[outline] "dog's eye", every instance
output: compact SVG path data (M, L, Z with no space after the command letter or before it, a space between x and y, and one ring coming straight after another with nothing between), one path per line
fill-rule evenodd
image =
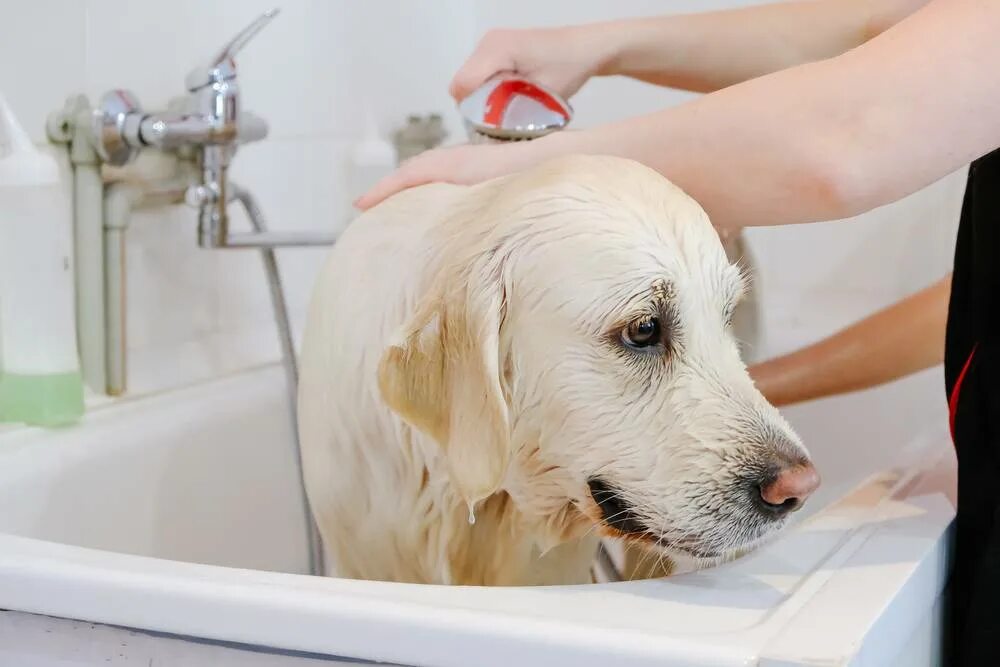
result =
M632 348L646 348L660 343L661 331L659 319L655 317L650 317L632 322L622 331L621 338L623 343Z

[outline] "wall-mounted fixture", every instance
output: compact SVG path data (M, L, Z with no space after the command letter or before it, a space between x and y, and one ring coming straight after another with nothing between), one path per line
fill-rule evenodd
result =
M93 109L84 95L72 96L63 109L49 116L48 132L52 141L68 145L73 171L78 337L84 378L93 389L115 395L125 392L126 382L124 234L134 207L187 202L198 210L198 244L205 248L259 248L267 274L288 383L288 398L293 429L297 430L296 406L297 366L289 319L274 252L275 247L330 245L335 241L336 233L268 231L261 211L251 192L228 178L229 168L239 145L265 138L269 127L264 119L242 110L235 55L278 14L277 8L262 14L227 43L206 65L193 69L185 79L187 92L164 112L146 113L134 95L123 89L108 91ZM124 174L133 178L106 186L101 172L132 163L139 154L151 148L165 160L151 177L141 164L131 166ZM230 231L229 203L241 204L254 231L236 234ZM322 573L321 545L309 512L311 571Z

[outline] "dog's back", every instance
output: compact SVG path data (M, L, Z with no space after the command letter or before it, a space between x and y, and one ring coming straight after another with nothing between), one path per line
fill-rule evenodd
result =
M386 540L386 528L412 513L414 531L418 531L418 509L412 506L423 482L424 454L407 429L390 412L380 398L375 380L380 355L412 309L419 281L428 277L426 267L434 262L433 248L427 238L442 206L447 206L457 187L436 186L405 192L357 219L345 232L326 261L314 293L304 335L299 392L299 421L307 489L325 543L328 573L344 576L419 581L418 564L409 572L396 551L407 551L407 545L395 543L402 535ZM344 543L379 545L363 550L364 560L352 561L360 552Z

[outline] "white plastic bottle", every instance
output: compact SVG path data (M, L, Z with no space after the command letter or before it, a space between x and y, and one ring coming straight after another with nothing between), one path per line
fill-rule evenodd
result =
M83 413L83 386L77 350L73 290L71 206L67 163L60 164L55 151L36 147L13 116L5 100L0 95L0 420L48 426L64 425L76 421Z

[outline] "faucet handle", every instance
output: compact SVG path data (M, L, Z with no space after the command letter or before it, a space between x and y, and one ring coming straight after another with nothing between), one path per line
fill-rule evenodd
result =
M280 12L280 8L272 8L259 16L236 35L231 40L220 52L214 59L213 66L219 65L232 58L255 36Z
M244 46L278 15L280 8L272 8L259 16L231 39L212 60L207 66L196 68L189 73L185 80L186 87L192 92L212 83L233 79L236 75L234 57Z

